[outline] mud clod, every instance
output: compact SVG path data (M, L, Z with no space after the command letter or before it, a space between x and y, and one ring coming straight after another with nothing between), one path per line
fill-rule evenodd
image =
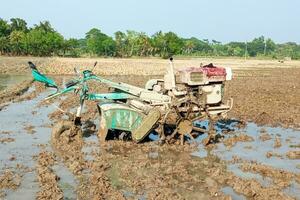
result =
M291 151L287 152L286 156L290 159L300 159L300 151Z
M224 144L229 147L235 146L234 145L238 142L250 142L255 140L252 137L245 134L239 134L241 135L231 137L227 139L224 140Z
M37 131L34 130L35 127L31 125L29 125L25 127L24 130L26 130L28 134L33 134Z
M271 135L265 132L261 133L259 137L260 139L260 140L264 141L271 140L272 139Z
M15 190L16 189L20 186L21 182L21 176L10 170L5 170L3 174L0 175L0 189L11 189Z
M279 190L275 187L264 187L257 181L253 179L247 180L245 180L233 175L229 175L229 176L226 181L226 183L232 187L235 191L246 196L247 197L251 199L258 200L275 200L273 199L280 200L290 200L295 199L286 195Z
M282 155L279 154L271 151L268 151L266 154L267 159L268 158L275 157L282 158Z
M37 168L38 180L40 188L40 190L37 194L37 199L42 200L51 199L62 200L63 198L63 194L62 190L58 187L58 182L59 178L54 172L51 167L54 165L55 157L54 159L54 154L49 152L41 152L38 157L38 163Z
M74 122L68 121L61 121L54 126L52 131L51 140L52 146L56 153L65 161L67 161L67 166L73 173L77 175L80 174L85 167L85 161L83 157L83 155L81 151L83 145L82 132L80 128L75 126Z
M5 135L10 134L13 132L9 131L1 131L0 133L3 134L7 134Z
M16 101L20 100L22 95L28 90L31 85L33 81L34 80L30 80L28 81L24 81L21 83L14 86L8 88L2 91L0 91L0 104L2 104L6 102L15 101Z
M13 142L16 140L13 138L0 138L0 143L8 143Z
M281 140L277 135L275 139L274 146L272 147L277 148L278 148L282 146L281 141Z
M261 126L269 124L273 124L274 122L272 118L268 113L264 112L263 112L258 115L256 117L254 121L257 124Z
M277 187L281 188L281 189L286 187L290 185L292 180L296 177L296 174L279 169L275 169L271 167L266 165L260 164L254 162L252 163L244 163L241 167L242 170L244 171L248 171L261 174L263 176L272 178Z

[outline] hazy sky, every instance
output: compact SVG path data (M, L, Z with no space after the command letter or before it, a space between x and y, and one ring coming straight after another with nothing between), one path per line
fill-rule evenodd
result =
M133 30L145 32L150 35L154 34L157 30L168 31L173 31L183 37L190 37L194 36L200 39L215 39L224 42L250 40L261 35L269 37L278 42L294 41L300 43L300 0L187 0L78 0L0 0L0 17L7 20L13 17L19 17L25 19L30 26L37 23L42 20L49 20L56 30L63 34L67 38L72 37L79 38L84 37L86 32L91 28L96 27L100 29L105 33L112 36L114 32L118 31Z

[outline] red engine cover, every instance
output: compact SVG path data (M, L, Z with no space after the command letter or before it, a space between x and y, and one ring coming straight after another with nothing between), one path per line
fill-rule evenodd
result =
M212 65L214 64L210 64L202 67L191 67L180 70L179 71L181 75L179 76L181 77L180 80L184 83L188 83L186 84L193 85L206 84L210 82L222 82L226 80L226 69L222 67L217 67ZM201 74L203 75L198 75Z
M208 64L210 65L206 65L202 67L190 67L179 71L186 72L201 72L207 76L207 77L218 76L225 76L226 78L226 69L222 67L213 66L213 64Z
M222 76L226 77L226 70L225 68L213 66L214 65L211 64L204 66L201 68L203 72L203 73L207 75L207 77L218 76Z

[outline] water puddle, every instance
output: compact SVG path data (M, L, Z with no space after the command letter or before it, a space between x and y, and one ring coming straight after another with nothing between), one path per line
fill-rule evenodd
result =
M133 199L142 200L146 200L146 198L147 200L146 195L136 195L133 193L128 191L124 191L123 193L125 198L128 199Z
M76 192L76 188L78 184L73 174L61 163L58 164L53 166L52 168L57 176L61 178L60 179L58 183L59 186L62 190L64 195L64 199L76 199L77 197Z
M219 157L224 160L232 160L234 156L238 156L240 158L244 160L253 161L271 166L275 168L282 169L294 173L300 173L300 169L296 167L299 163L299 159L288 159L285 154L289 151L300 150L300 148L294 148L292 145L299 143L300 139L300 131L295 130L291 129L287 129L278 127L275 128L271 127L259 127L253 123L248 123L244 129L240 129L237 133L233 134L236 136L239 134L244 133L247 135L252 137L255 141L247 142L237 142L234 146L229 149L222 143L217 144L217 148L212 152ZM271 136L269 140L264 141L260 139L260 136L262 128ZM276 137L279 137L281 142L281 146L277 148L274 148L275 140ZM266 156L268 152L272 152L281 156L274 156L268 157Z
M14 75L0 74L0 91L6 89L6 88L11 86L15 84L21 83L23 81L32 79L30 75Z
M33 157L39 153L41 145L47 145L49 141L51 129L45 126L45 125L49 123L48 114L52 112L55 108L53 106L49 106L37 108L38 103L47 96L47 92L46 92L39 95L38 97L31 100L10 104L0 112L0 117L1 121L0 126L0 131L10 133L8 134L0 134L0 139L13 138L14 141L6 143L0 143L0 172L2 172L8 168L15 168L17 165L32 169L35 167L35 161ZM36 181L36 175L34 171L29 173L25 173L22 179L21 186L15 191L7 192L7 199L18 199L22 196L26 199L35 199L35 194L38 190L38 185Z
M284 188L284 192L290 195L296 199L299 200L300 198L300 184L294 181L293 181L291 185L285 189Z
M90 161L95 160L94 154L97 154L99 151L99 143L98 138L96 134L92 134L87 137L84 137L85 143L85 144L82 149L82 151L85 157L85 160Z
M299 159L294 160L287 158L286 153L290 151L300 150L299 146L300 138L300 131L290 129L266 127L259 127L253 123L249 123L243 128L239 129L235 128L237 121L232 120L230 123L220 122L216 125L217 133L234 131L233 134L223 134L225 138L237 136L242 133L252 137L255 141L245 142L238 142L230 148L226 147L223 142L216 144L217 147L211 151L207 151L201 141L208 136L205 134L201 135L194 140L198 143L198 150L191 155L202 158L206 158L212 155L217 156L221 159L227 161L231 161L234 157L238 157L244 160L256 162L294 173L300 173L299 163ZM32 157L40 153L40 145L48 147L51 131L48 126L49 122L48 114L54 111L56 103L54 105L38 107L37 106L50 92L46 91L34 99L10 104L0 112L0 131L9 133L7 134L0 134L0 139L13 138L15 141L0 143L0 172L8 168L15 168L17 164L26 165L24 166L33 169L36 163ZM18 199L21 197L25 199L34 199L36 193L39 190L35 172L31 171L24 174L22 178L21 186L15 191L7 191L7 199ZM76 188L78 184L76 179L72 173L64 166L61 161L53 167L56 174L60 177L59 186L63 191L66 199L76 199ZM239 163L228 165L227 170L232 172L244 179L254 179L261 183L265 188L273 184L272 179L264 177L262 175L249 172L245 172L240 169ZM87 134L84 138L85 144L82 150L86 160L90 161L95 159L94 154L99 152L99 146L98 139L96 134ZM300 188L298 182L293 182L290 186L284 189L283 192L295 197L300 197ZM246 199L243 195L237 194L231 187L227 187L222 188L222 192L229 195L234 199L241 200ZM123 194L128 198L146 199L146 195L136 195L127 191ZM149 159L158 159L160 156L157 151L150 151L147 155ZM263 141L260 137L262 128L270 135L270 139ZM208 128L208 121L195 123L201 127ZM275 149L274 147L276 137L280 139L281 145ZM159 140L156 134L150 134L149 138L152 140ZM275 156L267 157L268 151L281 156ZM29 89L31 92L34 88ZM96 122L100 121L97 118Z
M209 157L211 153L221 159L227 161L231 161L236 157L240 158L245 161L254 161L264 165L270 166L276 169L280 169L297 174L300 173L299 163L299 159L290 159L286 156L287 152L300 150L299 146L300 138L300 130L287 129L279 127L260 127L253 123L247 123L245 127L240 129L234 127L234 124L224 125L217 124L216 127L218 133L222 132L224 127L226 131L230 130L235 132L232 134L221 134L225 137L224 139L237 136L241 134L245 134L252 137L255 141L244 141L235 143L232 147L228 147L222 143L216 143L217 147L211 151L207 151L200 141L207 137L207 134L200 135L196 140L199 143L198 150L191 155L203 158ZM268 187L272 185L273 181L271 178L265 177L259 174L249 172L245 172L240 169L240 163L236 163L234 164L228 164L227 170L234 173L235 175L244 179L255 179L264 187ZM296 197L300 197L300 188L298 183L294 182L282 191L291 196ZM233 199L245 199L244 197L236 194L231 187L226 187L221 190L226 194L231 195ZM262 132L266 133L270 136L269 139L263 141L260 137ZM209 127L207 122L198 122L198 126L205 128ZM280 140L280 144L275 148L276 138ZM272 152L272 154L277 156L266 157L268 152Z
M246 179L255 179L264 187L268 187L273 183L272 179L268 177L264 177L259 174L249 172L245 172L240 169L238 164L231 164L227 166L227 170L234 173L236 175L241 178Z
M229 195L231 196L232 200L246 200L246 197L242 195L237 194L231 187L227 186L228 187L223 187L221 190L224 194Z
M16 190L14 191L10 190L6 191L7 196L5 197L8 199L34 199L36 198L36 194L38 191L38 183L36 180L36 174L33 170L33 172L26 173L22 178L22 181L20 187Z

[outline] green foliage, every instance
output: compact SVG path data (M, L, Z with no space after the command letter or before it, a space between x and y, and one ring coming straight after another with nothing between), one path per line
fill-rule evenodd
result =
M173 55L176 55L181 54L185 51L190 51L192 50L187 48L192 48L193 44L185 42L183 38L178 37L175 33L172 32L164 33L161 31L159 31L152 36L152 41L153 47L152 51L154 52L154 55L159 55L160 57L167 58Z
M253 57L258 55L259 54L264 54L264 48L265 44L264 42L265 40L263 36L262 36L258 38L255 38L252 42L248 43L248 51L249 55Z
M161 31L160 31L156 33L152 36L152 44L154 48L153 51L152 55L156 56L157 55L161 56L159 57L163 57L167 56L167 46L166 42L164 38L164 33Z
M171 55L177 55L182 53L182 49L184 44L182 39L178 37L175 33L171 32L169 32L165 34L164 39L166 43L167 52Z
M15 31L28 32L27 24L25 20L18 18L12 18L10 19L11 25L10 23L10 28L12 32Z
M10 30L10 26L7 21L4 20L0 18L0 37L5 37L9 36L10 32L11 28Z
M54 31L52 32L47 32L43 29L37 28L37 27L33 29L27 34L27 44L28 52L30 55L39 56L48 56L59 55L60 50L63 48L63 44L64 40L62 36L58 33Z
M71 39L65 40L63 41L62 46L63 55L65 56L74 57L78 57L80 54L80 44L79 40L72 38Z
M1 36L0 39L0 55L2 54L6 54L8 52L9 48L9 39L7 37L3 36Z
M263 36L256 38L249 42L232 42L224 44L214 39L210 41L206 39L201 40L195 37L187 38L182 38L173 32L169 32L165 33L161 31L156 32L153 36L149 36L143 32L138 32L131 30L125 32L117 31L113 38L103 33L98 28L93 28L87 32L85 38L79 39L70 38L66 39L53 28L49 21L44 21L31 27L27 27L26 21L20 18L13 18L8 21L0 18L0 55L21 55L44 56L64 56L75 57L88 55L93 56L128 57L137 56L158 56L163 58L167 58L173 55L198 56L229 56L242 57L246 56L255 57L265 57L281 59L285 57L290 57L293 59L300 59L300 45L291 42L282 44L276 44L269 38L267 39Z
M126 41L126 37L125 33L124 33L120 31L119 31L114 34L115 35L116 49L116 56L121 57L125 56L126 54L126 45L127 47Z
M87 50L91 55L106 56L111 56L114 54L116 45L114 40L110 37L100 31L99 29L94 28L87 32L86 35L86 42Z
M35 24L34 27L34 29L39 30L43 32L55 32L54 27L53 29L49 21L44 21L42 22L38 23L40 24Z
M275 50L275 55L276 53L277 57L281 59L285 57L291 57L293 59L300 59L300 45L297 44L293 42L288 42L290 43L278 44Z
M10 44L10 48L13 53L13 54L18 55L22 55L24 52L26 48L26 34L24 32L17 30L13 30L15 31L12 31L9 37Z

